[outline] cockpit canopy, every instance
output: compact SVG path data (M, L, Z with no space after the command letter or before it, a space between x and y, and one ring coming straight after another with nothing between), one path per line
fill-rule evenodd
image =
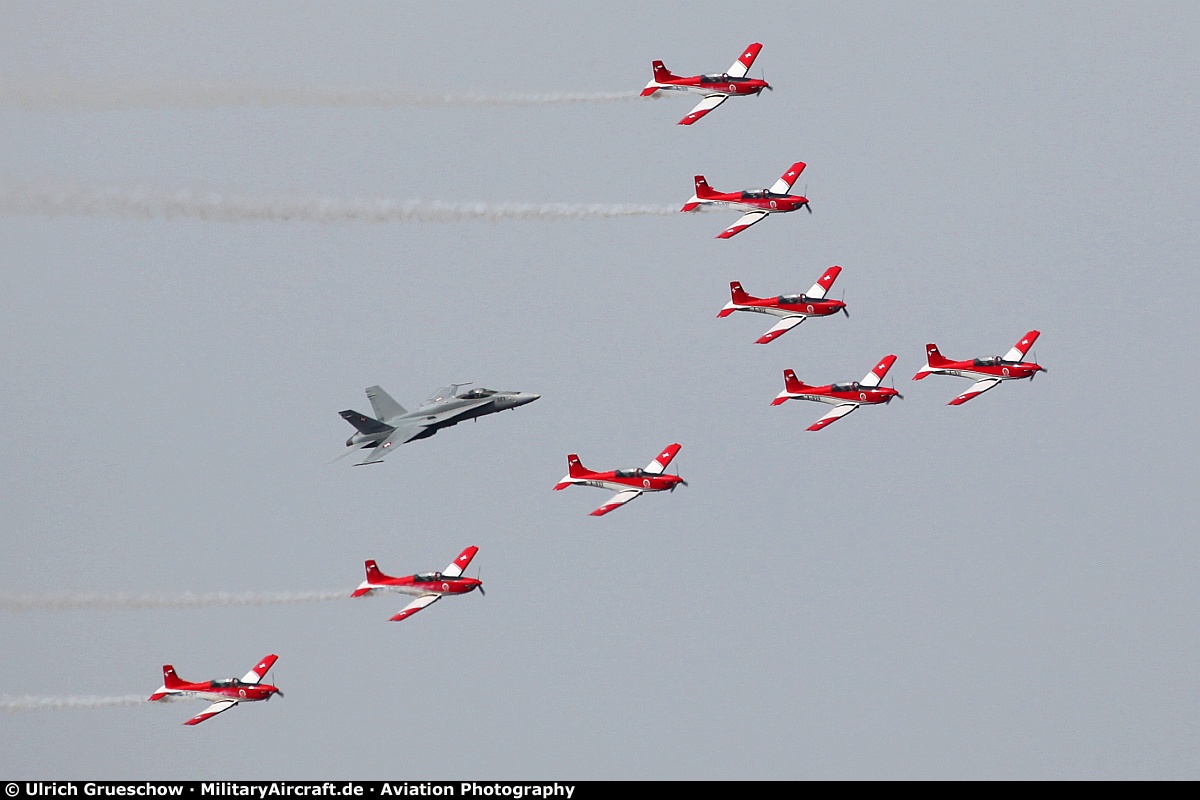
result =
M973 362L975 366L997 366L1004 362L1000 356L991 356L993 357L981 358L976 358Z
M771 196L771 194L766 188L754 188L744 190L741 195L743 199L765 198Z
M216 688L221 688L236 687L251 684L245 684L240 680L236 678L224 679L214 680L210 682L211 687Z
M442 573L438 572L429 572L427 573L418 573L413 576L414 583L425 582L434 582L442 580Z
M615 470L615 477L622 478L636 478L641 477L646 474L643 468L635 468L633 469L621 469Z
M482 399L496 394L496 391L484 388L474 388L458 396L463 399Z
M700 83L721 83L729 81L731 77L726 74L708 74L700 76Z
M858 382L850 382L848 383L843 383L833 384L831 387L831 391L836 392L854 392L862 388Z
M778 298L778 303L782 305L799 305L804 303L807 301L807 297L803 294L794 294L790 295L780 295Z

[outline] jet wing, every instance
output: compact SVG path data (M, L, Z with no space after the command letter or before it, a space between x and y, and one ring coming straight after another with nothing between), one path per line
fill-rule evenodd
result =
M881 382L895 362L897 358L895 355L888 355L883 358L870 372L868 372L860 382L863 386L872 387L877 387Z
M400 612L390 618L389 621L399 621L403 620L440 599L440 595L426 595L417 598L413 601Z
M676 124L683 125L690 125L697 121L722 104L728 97L725 95L708 95L681 120Z
M666 449L647 465L644 471L651 474L662 474L673 459L681 449L681 445L677 443L673 443L665 448Z
M465 549L455 560L442 571L442 575L454 578L461 576L477 552L479 548L475 546L470 546Z
M407 423L395 429L392 434L373 448L367 448L364 457L354 465L356 466L382 462L385 456L389 454L394 447L412 440L418 436L423 430L422 426Z
M837 406L830 411L813 424L806 429L809 431L816 431L820 430L852 412L859 406L853 403L849 403Z
M806 296L817 299L823 299L842 270L840 266L831 266L806 293Z
M748 72L762 48L761 43L753 43L747 47L737 61L734 62L728 70L727 74L732 77L744 77Z
M757 340L756 343L761 344L767 344L793 328L801 324L805 320L805 316L790 316L782 319Z
M278 659L277 655L272 654L265 657L260 661L258 665L241 678L241 682L256 684L261 682L264 677Z
M985 378L978 381L974 384L965 392L948 403L948 405L960 405L989 390L1002 382L1000 378Z
M796 162L769 188L769 192L777 194L787 194L800 175L804 170L807 165L803 162Z
M765 211L753 211L745 214L733 225L728 228L715 238L722 239L728 239L760 221L770 214Z
M1040 335L1040 331L1033 330L1026 333L1024 337L1003 356L1003 360L1008 361L1023 361L1026 354Z
M636 489L629 489L618 493L608 502L591 512L589 516L602 516L625 504L635 498L641 495L643 491Z
M238 700L229 699L218 701L212 704L203 711L184 723L186 725L195 725L200 723L229 709L238 704Z

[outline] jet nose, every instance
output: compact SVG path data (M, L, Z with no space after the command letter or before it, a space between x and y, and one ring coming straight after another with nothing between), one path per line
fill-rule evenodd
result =
M516 394L513 399L513 407L524 405L540 399L540 395L535 393L526 393L522 392Z

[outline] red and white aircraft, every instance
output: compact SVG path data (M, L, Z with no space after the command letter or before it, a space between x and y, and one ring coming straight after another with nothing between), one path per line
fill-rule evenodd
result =
M746 212L739 220L715 238L728 239L772 214L792 212L804 207L812 214L808 199L804 196L787 194L807 165L803 162L796 162L768 189L749 189L738 192L721 193L714 190L708 185L703 175L695 175L695 195L681 208L681 212L689 212L702 205L723 205Z
M283 693L276 687L262 682L264 677L277 660L277 656L272 654L265 657L250 671L240 679L232 678L193 683L180 680L172 665L163 665L164 685L148 698L149 701L157 701L169 696L194 696L214 701L208 708L187 721L184 725L196 725L242 702L266 700L277 694L282 697Z
M572 485L596 486L618 492L611 500L591 512L590 516L602 516L623 505L645 492L672 491L680 484L687 486L687 482L677 475L664 474L666 468L682 447L679 443L669 445L644 468L624 469L602 472L596 472L583 467L577 454L568 454L569 473L554 488L555 492Z
M879 385L896 360L896 355L887 355L859 382L842 383L823 386L809 386L800 381L791 369L784 370L785 388L772 402L773 406L795 399L832 404L836 406L806 430L813 431L820 430L857 409L861 405L888 403L895 397L903 398L897 390Z
M461 554L441 572L420 573L401 577L386 576L379 570L374 560L366 560L366 580L353 592L352 597L360 597L376 591L390 591L417 596L410 604L389 619L389 621L401 621L439 600L443 596L465 594L479 588L481 595L485 593L480 580L463 576L464 571L478 550L474 545L463 550Z
M1036 330L1031 330L1003 356L996 356L959 361L953 361L941 356L936 344L927 343L927 365L914 376L912 380L920 380L931 374L946 374L976 379L975 383L965 392L950 401L947 405L960 405L1007 380L1033 379L1036 374L1048 370L1034 362L1026 362L1022 360L1041 333Z
M780 317L780 321L757 340L757 344L767 344L803 322L807 318L813 316L819 317L832 315L840 311L849 316L845 302L825 298L826 294L842 270L841 266L831 266L806 293L763 298L754 297L746 293L738 281L731 282L731 301L718 313L718 317L725 317L736 311L748 311Z
M750 44L725 73L700 75L687 77L673 75L660 60L652 62L654 78L641 92L641 97L650 96L661 90L668 90L700 93L705 98L686 116L679 121L679 125L690 125L721 105L729 97L745 95L759 95L762 90L773 88L764 80L749 78L745 76L763 47L760 43Z

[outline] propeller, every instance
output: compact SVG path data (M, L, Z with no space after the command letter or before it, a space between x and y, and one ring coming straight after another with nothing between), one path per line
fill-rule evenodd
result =
M482 596L486 596L486 593L483 587L481 580L481 565L477 567L477 578L475 578L481 582L478 585L479 592Z
M284 696L283 692L276 687L276 692L272 694L267 695L266 700L268 701L272 698L273 694L277 694L281 697ZM266 680L266 675L264 675L262 680ZM276 678L277 680L278 674L276 670Z
M807 199L807 195L808 193L807 188L807 184L806 184L804 192L805 201L803 205L810 215L813 213L810 205Z
M842 296L841 301L842 299L843 304L841 308L842 313L849 319L849 315L847 307L844 303L844 290L843 288Z
M1031 382L1038 372L1038 371L1047 372L1049 371L1044 367L1039 364L1036 357L1036 353L1034 351L1033 355L1033 360L1034 364L1038 366L1040 369L1030 374L1030 378Z

